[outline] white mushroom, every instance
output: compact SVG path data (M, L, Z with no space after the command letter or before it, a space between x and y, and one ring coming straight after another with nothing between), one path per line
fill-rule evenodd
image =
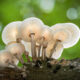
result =
M21 21L18 21L10 23L3 29L2 35L2 39L5 44L7 44L13 41L17 41L16 40L18 36L18 28L21 24Z
M61 40L62 44L63 44L64 48L68 48L73 46L79 41L79 37L80 33L78 26L72 23L60 23L62 24L57 24L51 27L52 31L53 29L54 35L54 39L56 39Z
M42 33L42 37L41 44L43 48L42 49L42 58L45 59L46 55L46 49L49 43L53 38L53 34L51 28L50 30L49 26L44 25L44 31ZM39 54L40 54L40 53L39 52Z
M5 50L1 50L3 51L0 51L0 67L15 67L18 63L19 61L9 52Z
M32 17L32 18L25 19L22 23L19 29L21 38L25 41L31 42L31 45L32 57L34 60L36 57L36 41L41 37L41 33L43 29L43 24L41 20L37 18Z
M40 38L42 30L43 30L43 23L40 19L34 17L28 18L23 21L19 29L21 36L24 41L29 41L30 43L31 39L30 35L32 34L36 35L34 36L34 40L36 40Z
M6 50L8 51L15 56L17 57L15 58L18 58L21 62L23 65L24 61L23 60L22 55L25 51L25 49L24 45L23 45L20 43L12 43L6 46Z
M80 33L79 34L79 29L75 24L71 23L64 23L60 24L57 24L51 27L52 31L53 29L54 38L53 36L54 40L51 44L50 42L50 45L47 47L50 49L47 49L47 55L50 57L54 57L52 58L58 59L62 53L63 49L64 48L68 48L73 46L78 42ZM57 46L59 45L62 47ZM53 46L52 44L53 42ZM52 45L52 46L51 47L51 45ZM52 47L53 47L53 48L52 49ZM57 56L57 57L56 58L56 56Z

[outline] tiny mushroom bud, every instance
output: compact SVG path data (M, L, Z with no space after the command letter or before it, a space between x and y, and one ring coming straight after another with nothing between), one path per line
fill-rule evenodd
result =
M62 40L61 41L62 43L64 48L68 48L73 46L79 41L79 37L80 33L78 26L72 23L60 23L62 24L57 24L51 27L51 28L53 31L54 35L54 39Z
M36 41L40 38L41 34L41 33L43 30L43 23L40 19L32 17L32 18L25 19L22 23L19 29L21 38L22 38L22 40L29 42L31 42L31 47L32 55L32 59L35 60L36 58Z
M25 49L24 45L23 45L20 43L12 43L6 46L6 50L10 52L12 54L17 58L19 59L22 64L24 64L24 62L22 58L22 54L24 53Z
M0 51L0 67L16 67L16 65L17 65L19 61L9 52L5 50L1 50L3 51Z
M18 21L10 23L3 29L2 35L2 39L5 44L7 44L13 41L17 41L16 40L18 36L18 28L21 24L21 21Z

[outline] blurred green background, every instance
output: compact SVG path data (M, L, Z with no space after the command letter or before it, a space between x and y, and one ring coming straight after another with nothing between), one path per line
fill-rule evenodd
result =
M0 50L4 48L5 46L3 42L2 43L1 35L3 28L9 23L13 21L24 20L26 18L34 16L39 18L47 25L51 26L57 23L61 23L72 22L79 26L80 28L80 0L0 0ZM70 59L76 58L80 57L80 41L73 47L68 49L64 49L63 53L61 57L61 58Z

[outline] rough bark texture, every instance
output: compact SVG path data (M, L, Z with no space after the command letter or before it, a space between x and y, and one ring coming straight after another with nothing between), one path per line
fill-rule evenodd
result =
M63 60L59 61L53 60L51 63L51 65L49 62L45 62L37 61L36 64L30 63L31 64L26 64L27 68L27 70L25 70L25 71L27 75L26 77L23 77L22 73L24 73L22 71L12 68L0 68L0 80L80 80L80 59L74 59L76 60L69 61Z

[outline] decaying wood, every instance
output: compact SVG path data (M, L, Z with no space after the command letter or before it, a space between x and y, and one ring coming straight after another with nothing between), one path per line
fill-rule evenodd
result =
M80 80L80 59L70 60L65 60L63 59L59 61L55 60L49 61L49 60L48 58L45 62L39 61L41 60L36 61L36 63L30 62L25 64L26 69L22 70L14 68L0 68L0 80Z

